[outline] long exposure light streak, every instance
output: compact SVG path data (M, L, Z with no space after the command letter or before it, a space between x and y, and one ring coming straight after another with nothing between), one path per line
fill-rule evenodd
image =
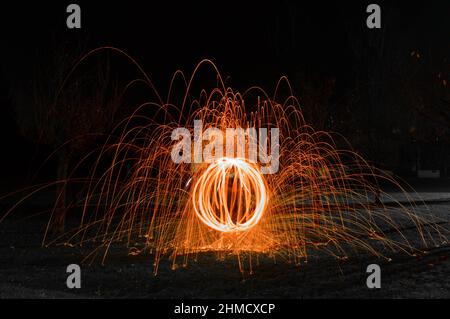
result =
M286 78L281 78L272 97L259 87L253 87L242 93L235 92L225 84L215 65L207 59L199 63L189 79L181 72L176 72L172 80L166 102L162 99L141 67L124 52L114 48L99 48L84 56L79 63L101 50L110 50L128 58L143 75L143 80L130 82L127 89L145 82L157 98L137 106L135 112L120 123L101 147L86 156L80 163L93 163L91 174L87 177L83 200L74 205L81 208L80 224L57 238L46 237L46 244L63 243L71 246L91 242L98 246L86 259L96 256L99 251L105 260L112 243L125 243L135 252L148 252L153 259L156 273L161 259L165 256L171 259L174 267L179 264L185 265L201 252L215 252L223 256L238 256L240 271L246 271L241 257L264 254L299 264L314 251L321 251L338 258L347 258L351 251L364 251L378 257L387 258L392 251L414 254L425 248L446 244L448 235L431 215L419 213L415 205L398 202L393 196L380 190L379 183L390 184L408 199L409 195L394 178L375 168L353 151L345 139L336 134L315 130L305 122L298 100L290 93L281 99L281 92L292 91ZM273 174L261 174L264 165L246 157L224 156L209 163L190 160L176 163L172 160L172 151L177 142L171 139L173 130L183 127L193 136L199 132L194 132L195 122L202 120L204 130L215 128L225 133L227 129L279 129L279 169ZM193 88L199 68L211 68L214 72L213 83L219 83L211 90L202 89L197 99L193 98ZM411 225L414 229L414 235L404 232L403 225ZM388 206L374 199L381 197L392 203ZM185 89L181 90L175 84L183 82ZM209 142L202 140L200 148ZM72 206L67 211L77 208Z

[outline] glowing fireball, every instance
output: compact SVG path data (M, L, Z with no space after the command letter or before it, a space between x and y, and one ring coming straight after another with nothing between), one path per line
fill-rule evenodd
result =
M239 232L248 230L256 225L262 217L268 200L268 196L267 187L263 176L255 164L249 162L242 158L229 158L225 157L217 160L210 164L196 182L193 189L192 197L194 210L199 219L208 226L218 231L225 232Z

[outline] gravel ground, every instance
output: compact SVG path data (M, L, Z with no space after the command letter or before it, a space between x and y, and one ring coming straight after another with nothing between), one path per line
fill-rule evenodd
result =
M340 261L324 255L313 255L307 263L299 266L261 256L253 274L244 276L239 271L236 258L230 257L220 262L213 253L205 253L186 267L171 270L169 261L165 260L161 262L158 275L154 276L151 256L132 256L127 254L128 250L120 246L113 246L105 265L94 262L90 265L82 265L82 289L70 289L66 287L66 266L71 263L79 263L89 248L74 248L59 246L47 248L41 248L40 244L46 220L42 218L23 219L17 216L12 216L0 225L0 298L217 298L450 298L450 247L444 247L430 250L425 256L413 257L401 254L391 254L392 260L390 262L363 254L355 254L345 261ZM366 266L372 263L380 264L382 271L382 289L367 289L366 284ZM449 221L450 204L440 203L429 207L434 213Z

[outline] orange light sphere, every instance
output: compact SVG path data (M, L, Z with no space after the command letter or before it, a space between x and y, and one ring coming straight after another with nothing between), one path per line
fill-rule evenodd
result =
M253 164L242 158L230 158L224 157L212 162L195 183L192 197L194 210L199 219L205 224L213 229L222 232L239 232L246 231L255 226L261 219L264 213L268 199L267 187L263 176L255 164Z

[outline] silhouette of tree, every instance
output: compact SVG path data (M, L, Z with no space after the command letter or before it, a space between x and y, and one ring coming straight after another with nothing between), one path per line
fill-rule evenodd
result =
M22 135L37 145L44 145L55 151L57 162L56 172L58 183L56 189L56 203L51 222L51 230L58 232L63 231L67 206L67 185L70 168L75 158L89 147L95 140L92 135L108 132L114 122L115 115L121 102L121 94L118 83L113 76L109 54L105 53L100 54L87 61L77 64L86 50L80 45L74 48L73 43L54 41L51 46L41 50L36 50L29 78L25 72L20 75L16 75L11 82L11 96L18 126Z

